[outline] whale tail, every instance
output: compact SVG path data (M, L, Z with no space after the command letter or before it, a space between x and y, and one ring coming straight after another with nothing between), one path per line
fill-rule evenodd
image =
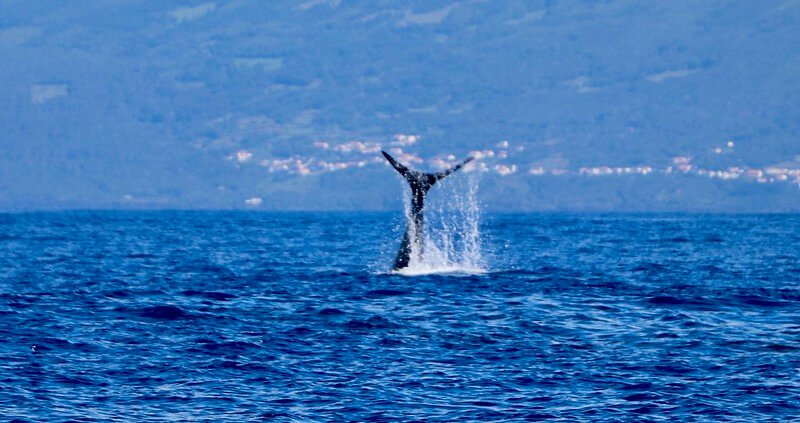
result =
M438 181L455 172L474 159L474 157L469 157L461 162L450 168L443 171L432 173L425 173L411 169L399 162L386 152L382 150L381 152L390 164L408 181L412 184L412 189L414 189L416 185L426 186L426 191L434 184Z
M424 198L429 189L438 181L455 172L474 159L470 157L450 168L440 172L432 173L426 173L411 169L397 161L385 151L381 151L387 160L408 182L412 191L410 215L401 245L393 266L395 270L408 267L412 251L421 256L422 252L422 238Z

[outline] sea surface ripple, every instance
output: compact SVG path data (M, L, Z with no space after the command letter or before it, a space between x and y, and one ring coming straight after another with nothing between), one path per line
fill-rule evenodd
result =
M413 421L662 421L786 421L800 415L800 215L639 215L567 214L485 215L480 230L486 273L399 275L387 271L401 234L396 213L118 212L56 212L0 215L0 416L21 421L179 421Z

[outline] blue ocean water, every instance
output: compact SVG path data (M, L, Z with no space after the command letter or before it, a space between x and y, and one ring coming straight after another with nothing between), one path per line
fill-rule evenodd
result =
M479 225L479 266L439 273L435 269L411 276L388 272L403 227L397 213L123 212L62 212L0 215L0 413L4 419L27 421L99 420L468 421L536 420L595 421L785 421L800 414L800 215L629 215L573 214L483 215Z

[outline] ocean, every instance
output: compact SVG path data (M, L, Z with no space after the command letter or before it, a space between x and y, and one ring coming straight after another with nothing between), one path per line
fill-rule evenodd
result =
M432 209L424 261L401 273L389 271L405 223L401 213L310 213L138 211L37 212L0 215L0 416L9 421L608 421L788 421L800 417L800 215L547 214L491 214L461 206L458 213Z

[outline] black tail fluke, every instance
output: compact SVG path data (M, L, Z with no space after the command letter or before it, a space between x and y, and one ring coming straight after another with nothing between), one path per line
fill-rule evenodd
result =
M449 175L457 171L465 165L475 159L472 157L468 157L468 158L459 163L453 167L444 171L435 173L434 176L436 181L440 180Z
M382 150L381 152L387 160L401 175L407 179L411 176L416 176L413 174L417 174L420 176L425 175L429 180L429 184L432 184L459 170L465 165L475 159L473 157L469 157L451 168L440 172L424 174L420 172L412 170L399 162L386 152Z
M382 150L381 152L387 160L403 177L408 177L406 176L410 173L410 169L397 161L391 156L386 152Z

